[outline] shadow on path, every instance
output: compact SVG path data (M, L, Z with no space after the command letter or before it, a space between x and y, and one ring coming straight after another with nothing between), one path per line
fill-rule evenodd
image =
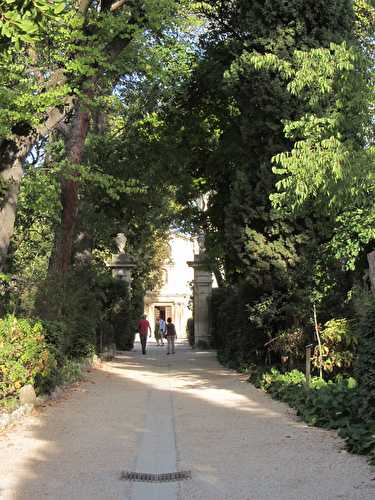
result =
M141 445L155 431L150 422L150 412L157 422L157 401L163 402L166 391L172 395L171 418L171 432L175 432L177 469L192 471L193 479L179 484L176 498L184 500L270 500L326 500L330 499L373 500L375 493L372 471L361 457L352 456L342 450L342 443L332 432L308 428L294 417L284 404L273 401L244 381L235 373L220 367L213 352L193 351L185 345L179 345L175 356L166 356L163 348L150 346L147 356L141 356L138 343L133 352L120 354L115 360L89 373L85 382L70 392L61 400L42 410L41 414L29 419L0 439L0 498L6 500L33 500L44 498L55 500L115 499L130 500L132 496L132 484L120 480L121 470L136 470ZM156 403L149 407L150 395Z

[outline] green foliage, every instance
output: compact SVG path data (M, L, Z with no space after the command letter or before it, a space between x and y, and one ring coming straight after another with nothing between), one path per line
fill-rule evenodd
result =
M83 380L84 376L84 369L88 367L87 359L89 358L84 358L80 360L74 359L66 359L62 367L59 371L59 383L68 385L78 381Z
M23 319L18 319L14 316L10 315L0 321L0 397L5 398L12 396L17 395L22 386L29 384L40 386L51 374L56 367L56 362L53 350L49 348L45 338L43 327L40 322L34 322Z
M315 425L330 428L337 429L348 425L355 410L355 405L357 393L357 387L356 382L352 379L342 380L338 382L332 382L324 383L319 378L313 379L310 387L306 387L301 379L297 384L289 374L276 376L275 385L271 384L270 390L273 396L289 403L292 407L296 408L298 414L307 422L311 425Z
M184 206L180 213L183 223L194 231L203 230L206 234L206 264L219 278L222 289L214 293L211 305L212 319L211 332L222 361L234 367L241 367L265 357L265 343L281 334L279 351L293 349L296 357L302 359L304 351L302 344L296 346L288 337L291 333L312 330L311 312L313 303L318 305L320 321L325 322L333 317L350 317L352 311L346 300L354 279L329 243L337 232L335 216L315 204L306 204L298 216L287 214L291 210L276 211L270 202L270 195L275 191L279 173L274 170L274 158L288 156L294 145L309 134L312 154L316 145L332 153L323 159L332 169L342 166L329 164L338 146L337 139L357 152L362 152L369 113L363 106L366 102L366 63L359 47L355 15L352 2L341 0L326 2L255 3L236 0L228 3L216 1L205 2L200 6L207 19L207 30L201 37L201 51L195 59L190 81L179 87L179 94L147 118L142 117L130 138L132 142L125 158L138 156L142 162L150 152L157 163L165 158L165 173L170 166L181 185L176 187L176 199ZM200 195L206 195L206 212L194 211L194 200ZM315 163L305 175L314 176ZM125 149L114 142L114 151ZM122 136L127 138L130 123ZM346 172L336 175L345 180ZM298 161L293 167L298 174Z
M194 230L202 229L206 232L207 266L228 285L241 288L241 304L249 307L250 319L263 337L257 346L282 331L297 328L309 322L313 296L318 296L323 307L328 309L328 301L338 307L340 294L338 277L340 273L337 260L329 259L326 243L332 237L335 222L316 207L307 207L300 217L273 210L269 197L276 189L276 177L272 158L290 150L295 138L285 135L284 125L311 115L315 103L315 85L322 85L325 97L331 88L336 89L334 82L337 72L352 69L352 43L354 39L354 13L350 1L320 2L255 3L237 0L229 3L215 1L207 2L202 7L208 20L208 30L201 38L202 51L184 95L177 101L178 107L174 115L172 109L167 116L170 120L169 142L174 144L179 155L177 169L181 164L191 177L190 191L183 183L184 193L178 192L179 199L188 204L190 195L206 194L208 200L205 214L190 213ZM310 72L319 70L322 57L327 63L320 80L309 79ZM345 277L341 296L345 296L350 279ZM356 122L348 133L355 135L359 126ZM256 335L255 331L243 333L245 339ZM342 63L330 66L336 55ZM305 126L320 129L318 121ZM322 111L328 107L325 101ZM297 79L303 90L298 88Z
M340 373L352 371L353 365L356 358L358 341L358 337L356 333L352 322L345 319L332 319L326 323L320 333L321 343L321 354L318 346L315 347L314 355L312 358L313 367L320 368L329 373L340 371Z
M356 376L358 380L361 398L359 412L363 419L367 421L371 421L375 420L375 304L373 298L368 300L356 307L358 312L358 308L360 313L357 326L358 344L358 360L356 370Z
M329 248L336 259L344 263L345 269L351 270L355 270L364 254L364 251L372 245L375 240L375 233L374 229L375 217L375 212L371 194L372 188L368 187L368 199L360 203L355 204L348 209L342 211L336 218L336 228L332 239L329 244Z
M16 300L14 300L15 292L15 284L11 276L1 273L0 274L0 317L4 316L8 313L14 312L16 309L17 298Z
M305 354L305 346L313 340L312 300L317 296L317 289L320 293L319 316L323 321L335 314L348 313L352 311L350 304L345 304L346 296L343 282L325 290L321 284L310 283L312 289L309 290L304 267L300 269L301 284L295 283L295 288L282 292L277 291L257 297L251 286L246 284L213 290L210 313L212 324L211 328L215 346L218 350L220 360L235 369L253 362L265 362L280 363L280 355L288 356L289 366L303 362ZM348 333L348 338L343 336L340 342L330 344L329 353L342 367L335 366L335 371L348 370L355 357L356 341L353 333Z
M289 356L291 361L300 360L304 358L305 352L305 347L307 343L307 337L304 331L300 328L296 328L294 329L285 331L280 333L270 345L270 350L278 353L285 356Z
M55 337L61 334L65 336L62 342L64 357L80 358L94 353L96 344L96 332L101 316L101 291L95 287L95 271L86 266L79 266L64 276L51 274L39 284L36 302L36 315L44 320L53 321L58 321L62 327L59 333L54 334Z
M40 38L41 30L46 28L46 22L62 13L68 3L64 0L55 0L52 2L48 0L0 0L0 6L1 18L0 41L9 39L12 42L19 48L21 42L33 42Z
M187 319L186 332L189 344L192 348L195 344L194 325L194 319L192 318Z
M61 208L60 191L58 180L59 170L55 164L51 165L56 157L50 145L47 150L48 155L51 155L50 161L39 167L32 165L28 166L22 183L22 187L19 197L15 231L9 253L9 270L21 277L25 285L19 283L19 290L22 296L23 304L22 314L32 314L34 305L35 285L46 278L49 260L53 246L54 230L60 220L59 213Z
M329 247L337 259L342 260L347 269L354 270L367 245L374 241L371 221L373 217L372 193L373 189L374 139L373 115L374 105L374 74L373 70L375 15L372 3L358 0L347 11L347 16L352 16L352 25L342 40L333 38L328 45L294 48L293 53L265 51L245 51L232 66L227 78L239 78L247 69L252 68L259 72L267 71L272 79L276 73L284 83L296 108L296 112L292 117L284 118L284 136L288 140L284 148L273 156L274 172L278 178L274 193L270 193L273 204L280 212L302 214L306 208L317 207L321 214L330 214L336 218L333 237Z
M0 208L2 205L2 203L6 193L8 189L8 184L3 180L5 179L0 178Z
M102 302L103 313L98 327L99 333L98 339L100 351L105 347L115 343L118 350L131 350L133 347L137 322L140 316L140 311L133 304L129 290L129 283L114 279L109 276L101 278L98 284L103 295Z
M354 453L368 456L371 463L375 465L375 422L370 422L353 424L347 427L341 428L338 431L339 435L345 439L349 451Z
M292 151L278 154L273 158L276 164L275 173L283 178L276 184L281 193L272 197L276 205L286 205L290 208L295 208L305 202L308 197L321 193L325 196L329 206L345 203L349 196L356 196L370 174L373 161L373 139L371 109L373 83L369 82L370 77L363 58L353 48L347 47L344 43L338 46L333 44L329 49L315 49L309 52L295 54L297 70L288 88L291 93L297 95L303 94L312 110L298 119L285 125L285 135L294 142ZM345 190L343 197L339 190ZM324 106L325 113L319 110Z
M53 76L49 82L47 77L54 68L50 68L49 73L46 60L52 55L46 52L39 58L35 48L17 50L15 46L11 46L0 52L0 104L0 138L6 138L12 140L22 137L26 137L45 120L46 114L51 106L57 105L64 106L66 97L71 91L71 86L62 79L61 74L57 85L53 85ZM50 20L50 29L53 29L54 21Z
M101 351L114 342L119 350L132 350L137 322L142 312L144 291L134 283L132 296L130 296L128 283L111 277L109 271L93 264L75 267L63 277L59 276L50 276L39 284L35 314L41 317L46 331L46 338L50 344L55 346L58 354L59 365L63 366L67 359L80 359Z
M210 307L212 340L213 345L217 349L219 360L227 366L231 368L237 368L248 365L252 362L259 362L264 354L264 344L267 339L266 332L250 322L248 316L246 300L247 298L246 287L238 288L233 287L229 288L220 288L213 291Z
M371 461L375 461L375 441L374 437L375 421L361 419L358 414L358 403L360 399L360 392L357 382L352 378L345 379L341 378L336 381L326 382L318 378L313 378L309 387L306 383L304 374L296 370L283 374L274 369L269 372L261 373L253 372L250 381L270 394L274 398L285 402L296 409L298 415L310 425L338 430L339 435L345 439L349 450L355 453L368 454Z

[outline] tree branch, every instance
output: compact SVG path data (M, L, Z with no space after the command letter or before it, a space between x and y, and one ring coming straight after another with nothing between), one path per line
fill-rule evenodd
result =
M111 5L110 10L112 12L113 12L121 8L125 4L127 0L117 0Z
M77 8L78 6L78 11L84 15L86 14L89 8L92 1L93 0L79 0L78 3Z

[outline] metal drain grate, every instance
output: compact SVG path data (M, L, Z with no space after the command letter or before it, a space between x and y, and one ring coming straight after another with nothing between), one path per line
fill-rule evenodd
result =
M167 482L180 481L184 480L191 479L191 471L184 471L169 473L154 474L150 473L143 473L123 471L120 478L122 480L138 482Z

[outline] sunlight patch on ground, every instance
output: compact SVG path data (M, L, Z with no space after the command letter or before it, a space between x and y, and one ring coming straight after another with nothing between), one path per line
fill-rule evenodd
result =
M262 407L245 395L239 394L229 389L210 387L211 382L209 378L212 372L206 370L207 378L197 378L194 371L191 377L185 376L186 368L184 367L180 369L185 373L181 377L176 369L176 374L171 375L168 371L168 366L159 368L164 372L155 373L153 365L153 371L145 369L144 364L141 370L138 364L135 372L133 363L127 368L116 367L116 363L110 363L104 370L109 370L116 373L120 377L148 385L156 390L170 390L200 399L214 405L255 414L260 414L270 417L279 417L279 414L267 408ZM175 382L170 388L170 379ZM218 372L215 370L214 375Z

